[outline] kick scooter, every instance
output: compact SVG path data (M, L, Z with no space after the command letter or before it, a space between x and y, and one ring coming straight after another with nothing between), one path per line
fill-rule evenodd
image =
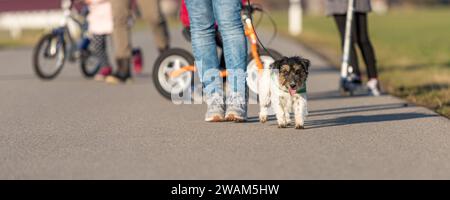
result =
M353 67L349 64L350 56L350 48L352 44L351 43L352 26L354 10L354 5L355 1L353 0L348 0L348 7L346 17L346 22L345 35L342 61L341 68L340 90L342 95L347 96L353 96L355 91L358 87L357 85L353 83L353 82L355 78Z

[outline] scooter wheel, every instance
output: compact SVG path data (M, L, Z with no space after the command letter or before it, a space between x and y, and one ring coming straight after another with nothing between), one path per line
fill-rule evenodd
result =
M342 96L353 96L355 91L356 87L352 82L346 79L341 79L340 83L340 87L339 90Z

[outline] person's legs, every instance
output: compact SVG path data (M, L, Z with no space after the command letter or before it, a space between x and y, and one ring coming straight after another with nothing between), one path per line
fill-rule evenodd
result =
M356 76L360 77L361 75L359 67L358 58L356 52L355 46L356 38L356 30L355 23L353 23L352 26L352 34L351 39L349 65L353 67L353 72ZM341 45L343 49L345 41L346 21L346 15L334 15L334 18L340 34L341 38Z
M206 97L206 101L208 108L205 118L206 121L222 121L224 117L224 105L222 80L219 76L219 60L217 54L217 48L215 34L216 34L212 0L186 0L186 4L190 15L192 47L196 65L201 81L204 86L204 93Z
M138 0L138 4L139 4L142 15L145 20L149 22L154 36L155 37L155 41L160 52L169 48L169 33L166 20L164 16L161 12L160 5L160 0Z
M355 18L357 33L357 41L358 45L361 50L367 69L367 75L369 80L367 86L371 94L375 96L379 96L381 94L378 79L377 80L378 75L376 66L376 62L374 50L371 42L369 38L367 22L367 13L356 13Z
M93 35L91 45L92 45L93 55L98 58L100 67L108 67L112 66L110 64L106 46L106 35Z
M129 5L130 5L129 0L110 0L112 8L113 20L114 27L113 34L113 40L115 51L115 55L116 59L126 59L130 58L131 54L130 33L128 22L130 16L130 12Z
M226 119L234 121L240 121L246 119L247 104L246 85L247 43L245 37L243 25L241 18L241 14L242 7L241 0L212 0L214 9L214 15L217 20L223 43L223 47L228 75L227 80L229 88L227 92L227 108Z
M112 8L113 20L114 27L113 34L113 40L115 51L115 56L118 67L117 70L113 76L108 77L106 81L109 83L117 83L120 81L124 82L131 77L130 68L131 47L130 38L130 30L128 25L128 21L130 16L130 0L110 0Z
M370 79L373 78L377 78L378 74L377 76L376 62L374 50L371 42L369 38L367 22L367 17L366 13L357 13L355 14L355 18L357 33L357 41L358 45L361 50L365 63L367 67L368 78Z
M94 80L101 81L103 81L105 77L111 74L112 73L112 69L110 64L106 46L106 35L93 35L91 39L92 52L94 56L98 58L99 63L98 64L100 68L99 72L95 75Z
M223 44L222 37L218 29L216 27L216 43L218 47L219 57L219 64L220 68L219 68L222 72L222 70L226 70L226 65L225 56L223 48Z

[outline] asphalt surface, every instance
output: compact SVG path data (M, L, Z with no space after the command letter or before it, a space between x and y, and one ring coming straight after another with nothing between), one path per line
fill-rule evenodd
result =
M313 60L308 86L310 115L306 123L306 130L278 129L273 119L267 124L260 124L257 119L258 107L251 105L249 123L203 123L205 105L175 105L160 96L154 88L151 78L151 67L156 55L150 34L142 32L135 35L134 41L144 49L146 64L144 75L135 78L134 84L112 86L83 79L76 65L66 66L60 76L52 81L42 81L36 78L31 68L31 48L0 50L1 71L0 78L0 179L450 179L450 121L427 109L407 104L403 101L387 95L380 97L359 96L350 98L340 96L337 90L338 72L322 59L294 41L280 37L270 46L287 55L300 55ZM188 44L177 34L173 39L173 45L190 49Z

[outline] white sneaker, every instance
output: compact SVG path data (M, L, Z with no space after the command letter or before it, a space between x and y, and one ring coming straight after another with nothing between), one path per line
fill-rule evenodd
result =
M378 80L374 78L370 79L367 83L367 86L371 95L376 96L380 96L381 94Z
M227 101L227 107L225 117L225 121L243 122L247 120L247 103L245 97L237 93L232 92L229 96L228 94L226 101Z
M214 93L214 94L208 97L207 97L206 101L207 105L207 111L205 115L205 121L208 122L219 122L224 121L224 100L222 95L217 93Z

